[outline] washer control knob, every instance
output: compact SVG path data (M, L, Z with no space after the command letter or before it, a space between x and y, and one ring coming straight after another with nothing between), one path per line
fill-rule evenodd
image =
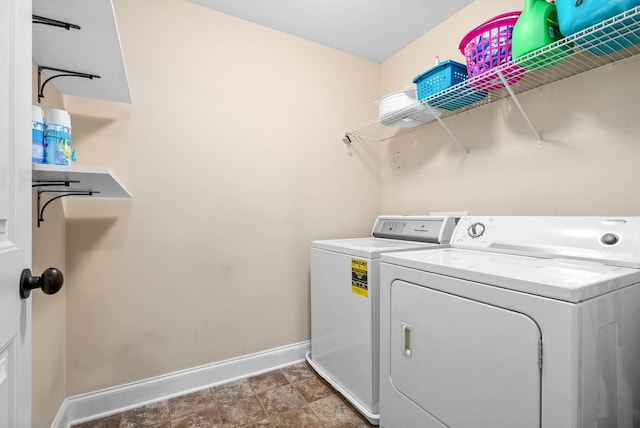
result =
M468 235L472 238L478 238L480 237L484 234L485 230L485 225L479 222L477 222L472 224L471 225L468 229Z
M602 244L607 245L614 245L618 243L619 242L619 238L616 234L612 233L605 233L605 234L601 236L600 240Z

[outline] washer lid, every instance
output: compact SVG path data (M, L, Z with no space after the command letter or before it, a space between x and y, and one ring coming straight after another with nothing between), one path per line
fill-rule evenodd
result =
M640 270L636 269L606 265L596 262L557 258L549 259L453 248L442 248L429 251L412 251L395 254L382 254L381 262L439 274L536 295L571 302L581 302L627 286L640 281ZM437 284L430 285L437 289Z
M379 258L381 253L386 252L406 251L430 248L441 248L442 245L413 241L368 237L358 238L316 241L312 241L311 247L314 248L367 258Z

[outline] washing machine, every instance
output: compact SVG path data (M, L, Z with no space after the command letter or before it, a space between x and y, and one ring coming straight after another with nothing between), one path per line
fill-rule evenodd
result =
M386 428L530 428L571 428L575 427L628 428L640 426L640 217L481 217L469 216L460 222L451 240L451 248L381 255L381 326L380 425Z
M379 398L379 258L381 253L438 248L448 244L459 216L381 216L376 219L371 236L360 238L314 241L311 245L311 350L305 357L316 372L336 389L361 413L372 423L377 425L379 418L378 406Z

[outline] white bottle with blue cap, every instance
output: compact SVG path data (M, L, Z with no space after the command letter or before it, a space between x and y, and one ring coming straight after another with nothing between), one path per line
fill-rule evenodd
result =
M44 124L44 118L42 108L33 104L32 109L32 163L37 164L45 163L44 156L45 158Z
M71 133L71 122L69 113L64 110L56 109L46 109L45 118L45 163L49 164L64 165L71 165L75 160L75 151L72 146Z

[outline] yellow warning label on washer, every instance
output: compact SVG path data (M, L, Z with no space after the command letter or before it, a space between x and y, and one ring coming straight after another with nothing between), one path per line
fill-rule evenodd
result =
M368 297L368 262L365 260L363 260L352 258L352 279L351 283L352 287L352 292L361 296Z

